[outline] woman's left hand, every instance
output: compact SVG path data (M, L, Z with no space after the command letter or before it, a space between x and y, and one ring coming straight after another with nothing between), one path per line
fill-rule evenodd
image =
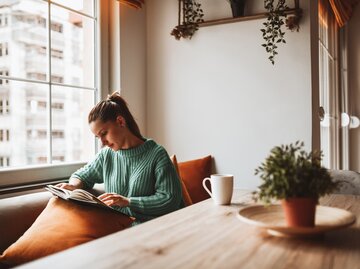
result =
M103 202L109 206L114 206L125 207L129 205L130 203L130 199L128 198L115 193L105 193L101 195L98 198L103 201Z

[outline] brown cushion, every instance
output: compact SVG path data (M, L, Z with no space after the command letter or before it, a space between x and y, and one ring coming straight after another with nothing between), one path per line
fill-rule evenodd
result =
M172 155L170 158L173 163L180 180L182 189L182 194L185 205L186 206L192 205L193 203L190 196L185 184L180 175L180 174L177 161L176 155Z
M53 196L50 200L46 207L33 224L17 241L4 251L3 255L0 256L0 265L18 265L54 253L124 229L130 226L134 219L125 215L113 211L67 201Z
M196 203L206 199L210 198L209 194L205 190L202 185L202 182L205 177L209 177L211 173L211 164L212 160L211 155L202 158L188 161L184 162L179 162L178 165L180 176L184 182L191 198L192 202Z
M1 199L0 206L0 254L20 237L32 224L44 209L52 195L48 192L38 192L40 193L35 193L23 195L18 196L9 198Z

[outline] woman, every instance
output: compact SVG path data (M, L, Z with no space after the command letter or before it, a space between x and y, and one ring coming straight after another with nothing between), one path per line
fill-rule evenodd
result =
M95 183L104 183L106 193L99 196L102 201L120 211L136 218L136 223L140 223L168 213L183 207L183 202L180 182L174 167L165 149L150 139L145 139L141 134L137 124L128 108L127 104L118 92L114 92L106 101L101 101L89 112L88 122L92 131L105 147L96 155L95 159L71 175L68 183L59 183L59 187L71 190L78 188L92 188Z

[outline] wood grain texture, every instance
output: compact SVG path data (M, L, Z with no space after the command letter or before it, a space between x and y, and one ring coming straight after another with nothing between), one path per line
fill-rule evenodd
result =
M215 206L210 199L162 217L129 229L36 261L23 266L23 268L157 268L241 268L247 269L272 268L280 269L297 268L342 268L359 268L360 262L360 196L344 195L332 195L321 199L321 204L345 209L355 214L357 218L355 224L342 230L328 232L323 237L315 239L292 239L269 236L263 229L241 222L236 216L239 209L252 204L250 193L235 190L231 206Z

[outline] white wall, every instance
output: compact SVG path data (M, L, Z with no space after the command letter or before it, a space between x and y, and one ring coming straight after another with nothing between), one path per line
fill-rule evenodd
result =
M360 117L360 108L359 104L360 96L360 37L359 33L360 25L360 4L357 4L356 8L353 13L351 19L348 23L348 32L349 44L348 59L349 69L348 73L349 75L350 107L350 114L355 116ZM360 171L360 128L355 129L350 129L350 170Z
M147 135L165 146L170 154L177 154L179 162L211 154L215 161L215 170L220 173L234 173L236 180L235 188L254 188L260 183L259 179L254 176L254 170L263 160L274 145L303 140L309 149L311 145L311 76L309 0L301 1L304 14L299 33L286 32L287 45L280 47L275 66L271 65L261 44L263 43L260 30L263 20L256 20L201 28L191 40L176 41L169 33L177 23L177 1L153 0L146 2L147 48L147 105L146 113ZM226 1L210 0L204 9L209 19L224 17L231 14Z
M145 9L137 10L120 4L120 55L121 59L120 64L120 72L121 76L120 81L121 93L129 104L129 107L138 123L140 129L144 134L146 131L146 64L146 27L145 23L146 13Z

